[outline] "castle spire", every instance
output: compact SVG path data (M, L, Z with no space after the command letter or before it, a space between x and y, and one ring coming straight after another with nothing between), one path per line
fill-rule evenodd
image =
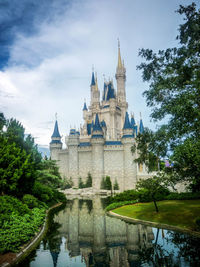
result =
M53 138L55 137L58 138L56 137L61 138L58 127L57 117L57 113L56 115L56 119L54 127L54 131L51 137Z
M144 128L142 118L141 111L140 113L140 118L139 131L141 134L144 133Z
M93 72L92 70L92 77L91 82L91 86L94 86L95 84L95 83L94 70Z
M118 38L118 64L117 68L119 68L119 69L123 68L121 57L120 48L120 42Z
M125 118L124 125L123 129L131 129L132 128L130 122L128 112L126 112Z
M98 91L98 87L97 76L97 71L95 74L95 87L96 91Z

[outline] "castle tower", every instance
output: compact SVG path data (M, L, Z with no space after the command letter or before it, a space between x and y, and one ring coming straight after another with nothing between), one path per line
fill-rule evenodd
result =
M96 177L95 178L93 181L93 188L97 190L101 189L100 188L101 180L104 174L104 143L105 141L103 135L103 131L101 127L99 122L99 118L98 113L96 114L95 123L93 127L93 128L91 140L92 150L92 177Z
M73 179L75 188L76 187L78 187L79 168L78 148L80 141L80 134L75 129L71 129L70 132L67 143L69 154L68 159L68 170L70 174L70 177Z
M118 62L116 70L116 73L115 77L117 82L117 100L118 104L121 109L122 113L121 119L121 125L123 125L123 120L125 116L128 107L128 103L126 101L126 92L125 88L126 76L126 70L124 65L122 62L120 50L120 43L118 40Z
M60 133L59 132L57 119L56 119L54 127L54 129L53 133L51 137L50 147L51 159L54 160L58 160L58 154L61 149L62 149L62 145Z
M137 168L136 170L136 165L134 162L135 156L132 154L131 149L134 143L133 130L130 123L129 118L128 112L126 112L123 130L122 142L124 149L123 154L124 152L124 157L123 155L124 161L124 186L123 190L128 190L126 189L134 188L136 183L136 174Z
M90 85L91 89L91 108L94 114L96 110L96 114L98 109L99 111L100 101L100 92L98 88L97 78L97 74L95 80L94 72L93 70L92 74L91 87Z

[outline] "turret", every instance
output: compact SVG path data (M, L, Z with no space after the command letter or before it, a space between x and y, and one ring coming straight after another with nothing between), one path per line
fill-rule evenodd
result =
M70 173L72 178L74 182L74 186L78 186L79 165L78 158L78 148L80 141L80 133L74 129L70 129L70 134L69 134L67 143L68 149L68 159L69 157L68 165L69 173Z
M51 159L53 160L57 160L58 158L58 153L62 148L61 136L59 132L57 119L56 119L54 127L54 129L53 133L51 137L50 147Z
M87 116L88 109L87 108L86 101L84 101L83 112L83 119L86 120Z
M91 86L91 107L97 108L98 106L99 108L100 100L100 92L98 88L97 78L97 74L95 79L94 72L92 72L92 77L91 84L90 88Z
M93 183L94 189L99 190L102 177L104 174L104 144L105 140L103 137L103 131L99 121L99 117L97 113L96 115L95 122L93 128L91 140L92 150L92 176L96 178L95 179Z
M133 138L133 131L129 118L128 112L126 112L124 123L123 131L123 135L122 138Z
M124 167L124 188L122 189L126 190L132 188L134 188L137 180L136 173L136 164L134 164L135 154L133 155L131 151L131 147L133 146L134 142L133 131L129 118L128 112L126 112L123 130L123 134L122 139L123 148L124 156L123 155L124 163L123 161Z
M140 114L140 120L139 129L139 133L141 133L141 135L144 131L143 120L142 122L141 112Z

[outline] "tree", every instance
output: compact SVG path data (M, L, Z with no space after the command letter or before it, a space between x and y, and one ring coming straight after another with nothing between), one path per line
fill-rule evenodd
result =
M149 196L149 199L152 199L154 203L156 212L160 211L158 209L158 207L156 201L157 201L157 197L158 193L166 190L167 191L169 190L167 189L170 184L170 180L165 178L167 177L166 176L162 174L161 174L157 176L154 176L145 180L139 180L136 185L136 189L139 190L146 190Z
M119 186L117 180L115 178L115 182L113 188L115 190L119 190Z
M84 188L84 184L81 177L79 177L79 183L78 187L80 188Z
M0 191L1 195L6 194L21 196L25 193L29 193L32 189L34 184L34 171L33 164L30 159L30 155L27 155L25 151L17 147L15 143L9 143L7 138L0 136L0 156L1 154L0 161Z
M6 120L3 113L0 113L0 132L2 130L4 125L6 124Z
M92 187L92 177L89 171L88 174L87 179L85 185L86 188L91 187Z
M166 144L161 146L161 152L170 152L174 161L174 169L177 173L182 175L182 179L187 180L193 184L198 185L195 190L200 190L200 175L194 165L194 159L196 165L200 166L200 158L196 155L200 154L200 149L199 145L200 137L200 54L200 10L197 10L194 2L192 4L185 7L181 5L177 12L185 17L185 22L179 28L179 34L177 37L179 44L174 48L169 48L165 50L160 50L157 54L149 49L141 49L139 55L147 61L142 63L138 67L142 72L143 80L150 83L149 89L144 92L148 106L152 108L151 116L155 121L159 121L163 119L167 120L153 136L148 142L151 151L157 156L157 143L154 136L158 135L158 131L164 130L162 142ZM184 163L181 159L180 155L184 155L185 148L195 152L196 156L188 153ZM143 160L142 155L140 155L140 159Z
M43 160L41 163L41 169L37 171L37 181L39 181L39 182L55 189L56 188L60 187L62 183L61 174L60 176L58 165L57 167L56 161L46 159L48 160Z

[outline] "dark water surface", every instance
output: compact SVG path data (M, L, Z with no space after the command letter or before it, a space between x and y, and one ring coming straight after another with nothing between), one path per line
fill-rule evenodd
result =
M106 216L104 212L104 200L97 197L93 199L87 200L78 199L70 200L65 208L55 214L52 220L51 226L46 236L41 242L38 248L23 262L18 266L44 267L52 267L99 266L125 267L154 266L162 267L189 266L200 266L200 239L184 234L172 231L154 228L140 224L131 224L112 217Z

